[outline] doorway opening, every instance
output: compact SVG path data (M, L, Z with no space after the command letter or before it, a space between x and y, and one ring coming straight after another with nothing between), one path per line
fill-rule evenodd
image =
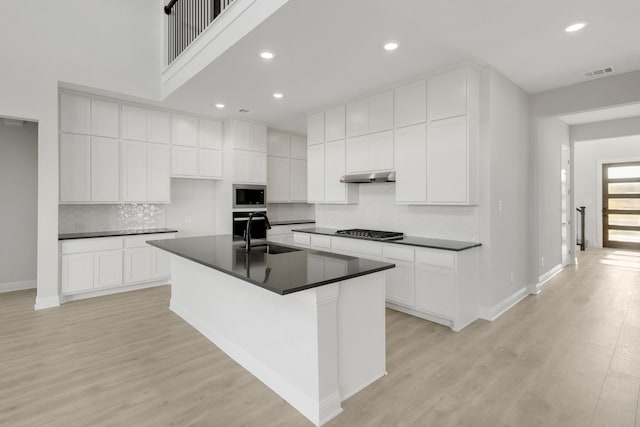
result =
M603 247L640 250L640 162L607 163L602 165L602 213Z

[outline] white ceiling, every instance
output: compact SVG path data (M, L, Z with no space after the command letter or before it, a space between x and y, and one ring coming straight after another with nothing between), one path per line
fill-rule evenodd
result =
M474 62L492 65L529 93L533 93L584 81L583 72L608 66L617 74L640 69L640 1L635 0L357 0L292 0L166 100L167 106L219 117L240 117L239 108L246 108L252 111L242 117L268 122L270 126L305 133L305 114L315 109L350 100L405 80L447 69L463 63ZM590 23L581 33L564 33L566 26L579 20ZM400 48L392 53L382 50L383 42L390 39L399 40ZM263 49L275 50L277 57L269 62L259 59L258 52ZM271 96L274 91L284 92L284 98L278 101ZM213 107L217 101L228 106L222 112Z
M640 116L640 103L638 104L632 104L591 111L582 112L561 116L560 119L570 125L573 125L603 121L620 119Z

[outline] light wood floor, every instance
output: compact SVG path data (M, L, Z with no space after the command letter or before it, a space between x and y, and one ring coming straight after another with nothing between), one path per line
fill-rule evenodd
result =
M640 253L591 250L581 256L580 266L568 268L546 284L541 295L528 297L494 322L478 321L458 333L432 323L392 311L387 311L387 376L343 403L344 412L327 425L332 426L627 426L640 425L638 407L640 383ZM311 426L299 413L167 309L170 289L163 287L69 303L59 308L35 312L33 290L0 294L0 426Z

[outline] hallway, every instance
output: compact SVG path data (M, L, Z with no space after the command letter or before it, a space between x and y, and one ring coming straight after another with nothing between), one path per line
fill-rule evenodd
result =
M528 297L494 322L478 321L457 334L439 325L393 311L387 310L387 376L343 403L344 411L327 426L589 426L637 426L640 383L640 253L593 249L580 254L580 264L564 270L545 285L541 294ZM170 291L167 286L64 304L59 308L37 312L33 311L34 290L0 294L0 425L20 426L187 425L216 426L310 426L305 418L167 309Z

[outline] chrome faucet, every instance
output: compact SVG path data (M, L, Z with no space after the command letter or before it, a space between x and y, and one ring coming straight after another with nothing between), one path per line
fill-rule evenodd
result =
M265 222L266 229L271 229L270 223L267 216L265 212L254 212L250 214L247 223L245 233L245 252L250 252L251 248L251 242L250 244L251 236L251 229L252 219L259 216L264 218Z

